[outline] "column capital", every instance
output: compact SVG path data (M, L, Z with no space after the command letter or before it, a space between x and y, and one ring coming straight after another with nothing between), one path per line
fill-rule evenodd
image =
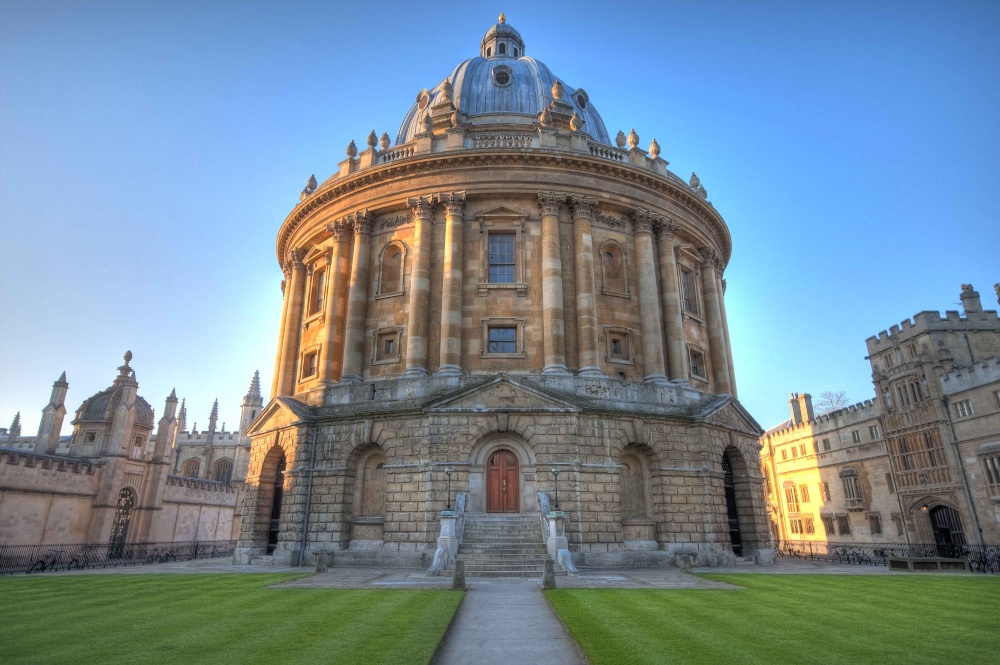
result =
M676 221L664 216L657 216L654 226L654 231L658 240L672 240L674 235L679 228L679 226Z
M354 213L350 218L354 234L366 234L370 235L373 231L374 223L374 217L367 209Z
M638 208L632 213L631 217L634 234L645 233L652 233L653 228L655 223L656 217L647 210L642 208Z
M569 195L569 201L574 220L579 219L585 219L593 223L597 209L597 201L589 196Z
M561 208L566 199L566 195L562 193L553 191L547 192L539 191L537 199L540 210L543 215L558 215Z
M413 211L416 217L421 218L429 218L432 214L434 205L436 201L431 197L419 196L421 197L412 197L407 199L407 204Z
M720 253L712 247L700 249L700 252L704 258L703 266L710 268L721 277L724 267L724 262Z
M466 200L466 196L463 190L458 192L449 192L438 195L438 201L443 204L448 215L455 215L462 216Z
M306 253L304 249L297 249L290 252L288 262L290 265L290 269L301 268L303 267L303 260Z
M349 240L353 230L353 224L350 214L344 218L336 221L327 225L326 229L333 235L335 242L340 242Z

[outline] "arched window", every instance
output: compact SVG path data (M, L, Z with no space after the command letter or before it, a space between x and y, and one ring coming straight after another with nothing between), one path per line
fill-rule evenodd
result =
M377 294L382 295L395 295L403 292L403 278L405 254L405 247L397 240L386 245L380 256L379 284Z
M228 484L231 482L233 473L233 460L226 458L215 463L213 473L213 477L215 481Z
M513 47L513 56L516 58L520 57L519 56L519 51L517 47Z
M506 44L501 42L498 46L498 55L502 55L506 54Z
M491 57L492 54L492 50L489 46L486 51L486 57Z
M647 483L645 468L635 452L622 453L620 477L621 509L623 518L634 518L647 517L649 513L646 495L646 487Z
M200 470L200 461L197 459L190 459L184 463L182 467L182 476L190 478L198 478Z
M620 245L612 241L607 241L601 247L601 264L603 280L602 285L602 292L607 294L628 295L628 287L626 277L625 255Z
M363 470L360 515L368 517L379 517L384 516L385 508L385 457L377 453L369 456L364 465Z

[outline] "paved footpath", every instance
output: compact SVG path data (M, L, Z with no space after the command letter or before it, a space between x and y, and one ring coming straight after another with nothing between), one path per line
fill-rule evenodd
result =
M538 580L468 578L468 590L434 662L435 665L522 665L577 665L585 662L576 645L543 597Z

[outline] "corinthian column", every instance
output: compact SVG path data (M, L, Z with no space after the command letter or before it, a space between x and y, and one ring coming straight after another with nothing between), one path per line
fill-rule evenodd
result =
M369 288L369 270L373 219L366 211L355 213L353 219L354 243L349 292L346 313L343 359L343 367L340 382L358 382L362 380L362 373Z
M659 226L658 248L659 260L660 294L663 314L665 318L666 342L668 377L671 381L688 384L688 361L683 324L674 245L674 235L676 224L668 220L661 220Z
M300 337L305 276L305 268L302 260L304 256L304 250L293 250L290 257L291 269L291 279L290 292L286 297L288 303L286 307L286 315L283 327L283 338L284 342L281 352L281 370L279 382L279 395L294 395L295 379L295 368Z
M566 196L555 192L539 192L537 201L541 211L542 286L544 367L542 374L564 375L569 373L565 364L565 341L561 260L559 234L559 212Z
M280 285L283 303L281 317L279 323L279 332L275 363L272 381L272 387L270 395L272 399L279 394L280 381L283 361L286 329L286 320L289 306L290 280L291 267L288 261L282 266L283 274L283 278Z
M429 297L433 201L425 196L408 199L408 205L413 209L415 220L413 257L408 305L406 366L403 376L410 377L426 376L428 318L429 314Z
M324 341L320 353L320 381L325 384L333 384L341 372L342 366L344 323L349 285L350 240L353 228L350 217L328 225L327 229L333 234L334 242L328 278L328 286L324 335Z
M461 360L462 328L463 249L463 236L465 192L457 192L443 195L439 199L445 205L446 220L442 288L442 306L440 336L440 364L437 374L447 376L462 376Z
M592 221L597 203L591 197L573 196L571 202L573 215L576 288L578 368L577 373L582 376L604 376L599 364L598 339L598 329L596 311Z
M718 265L721 261L717 252L713 248L702 251L707 256L701 271L703 288L706 302L706 320L708 331L716 394L730 394L732 389L729 374L728 360L726 351L721 312L718 284Z
M718 278L718 288L722 330L724 338L727 359L731 393L734 397L738 397L735 379L734 364L729 332L725 303L726 280L722 279L720 270L720 274Z
M645 382L667 383L663 351L662 322L657 284L652 234L654 219L647 210L639 209L632 216L636 259L638 290L642 331L643 360L645 371Z

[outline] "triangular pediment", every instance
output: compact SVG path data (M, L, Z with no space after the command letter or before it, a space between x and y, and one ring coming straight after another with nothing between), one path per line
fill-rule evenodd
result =
M763 430L757 422L735 398L725 397L706 408L699 416L707 423L742 432L757 438L763 434Z
M499 204L487 208L480 211L475 214L476 219L482 220L489 219L514 220L526 220L529 216L528 212L506 204Z
M477 385L465 388L435 401L428 405L426 410L430 412L454 412L473 413L496 412L546 412L551 413L580 412L580 407L525 382L506 375L500 375Z
M276 397L262 410L246 430L245 434L251 436L282 427L297 424L309 418L311 409L297 400L286 397Z

